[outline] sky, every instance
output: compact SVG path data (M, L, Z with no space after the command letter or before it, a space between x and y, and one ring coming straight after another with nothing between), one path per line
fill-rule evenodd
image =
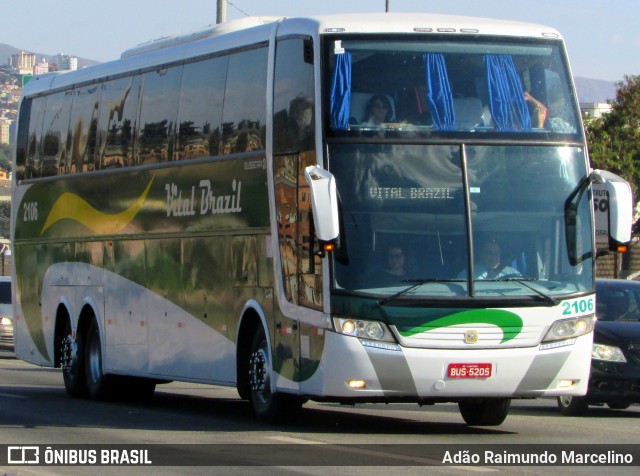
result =
M0 0L0 42L33 52L51 55L63 53L103 62L115 59L127 48L164 36L194 31L216 23L216 0ZM640 1L633 0L388 0L391 12L441 13L515 20L546 24L559 30L565 39L574 76L611 81L622 81L625 75L640 75ZM384 12L387 0L227 0L227 20L251 16L307 16L317 14L375 12Z

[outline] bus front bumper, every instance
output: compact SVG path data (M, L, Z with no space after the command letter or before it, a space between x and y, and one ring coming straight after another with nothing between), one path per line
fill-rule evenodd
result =
M329 399L372 401L454 401L459 398L478 397L509 397L516 398L567 396L578 396L586 394L589 375L592 338L590 334L550 348L538 346L524 348L458 349L431 349L402 347L397 345L383 345L327 331L324 351L318 369L312 377L300 383L300 392L310 397ZM481 367L487 376L460 375L450 376L449 366L470 369Z

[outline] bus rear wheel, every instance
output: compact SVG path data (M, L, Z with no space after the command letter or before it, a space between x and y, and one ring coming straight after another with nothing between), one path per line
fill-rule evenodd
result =
M304 401L296 396L271 391L271 385L272 365L265 333L262 326L258 326L254 334L249 361L250 398L255 415L259 420L269 423L287 422L295 419Z
M74 339L72 335L72 330L70 321L66 318L65 328L61 339L59 343L60 347L60 362L62 370L64 384L67 395L73 398L85 398L89 395L85 377L84 350L84 342L83 335L78 331Z
M105 374L103 368L103 359L100 334L98 325L94 317L89 326L85 343L85 366L86 384L90 398L103 400L109 398L111 394L112 387L109 375Z
M510 406L511 400L508 398L485 398L483 399L477 399L461 400L458 404L461 415L467 424L471 426L497 426L503 423L507 416Z

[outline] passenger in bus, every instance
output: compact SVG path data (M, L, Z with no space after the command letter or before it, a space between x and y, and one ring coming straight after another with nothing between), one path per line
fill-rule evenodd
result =
M480 247L479 252L478 263L476 263L474 271L476 279L495 279L513 276L521 276L519 272L510 265L502 263L501 258L501 248L499 244L496 240L489 240Z
M546 122L548 117L548 110L546 106L541 102L535 98L529 93L525 91L524 94L525 101L529 107L531 118L531 124L533 128L544 128Z
M401 282L407 275L404 249L398 243L392 243L387 247L385 255L385 263L381 268L374 271L369 280L370 284L377 286L383 286Z
M391 122L393 119L393 108L390 102L390 98L384 94L376 94L371 97L368 102L365 111L365 115L362 124L365 125L380 125L384 123Z

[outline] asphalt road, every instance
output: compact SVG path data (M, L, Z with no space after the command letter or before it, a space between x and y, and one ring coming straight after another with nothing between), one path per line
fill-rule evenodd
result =
M483 445L497 453L530 448L539 455L541 446L552 449L556 445L574 445L570 449L606 444L622 449L640 442L637 429L640 418L640 406L633 406L627 410L612 410L605 407L591 407L588 417L564 417L559 414L554 400L515 400L505 423L497 427L467 427L453 403L421 407L411 404L346 406L308 402L295 425L268 426L254 420L249 404L238 399L235 389L186 383L173 383L158 386L153 401L147 404L70 399L66 395L59 370L41 368L16 360L11 353L0 352L0 452L7 446L30 445L63 449L58 455L68 455L68 448L122 448L133 449L151 448L151 458L173 466L103 466L96 468L85 466L0 466L0 475L105 474L277 474L465 474L483 472L506 474L540 474L542 466L507 466L454 464L440 465L444 448L452 458L456 454L474 454ZM544 473L557 474L636 474L638 466L575 466L547 467Z

